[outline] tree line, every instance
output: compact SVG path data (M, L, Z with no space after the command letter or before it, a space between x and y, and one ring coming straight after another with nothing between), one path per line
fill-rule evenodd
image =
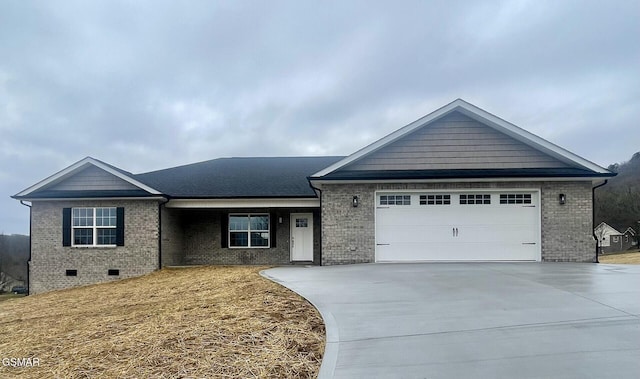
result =
M632 227L636 232L640 232L640 152L636 152L628 162L609 164L608 169L617 173L617 176L609 179L607 185L596 189L594 201L595 213L595 227L602 222L605 222L621 232L624 232L628 227Z

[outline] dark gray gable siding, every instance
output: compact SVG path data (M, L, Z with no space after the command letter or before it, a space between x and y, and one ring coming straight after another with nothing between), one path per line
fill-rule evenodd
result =
M396 170L459 170L484 169L565 168L570 166L496 130L458 112L454 112L425 126L343 168L342 170L371 171Z
M130 183L95 166L91 165L75 174L55 184L47 189L53 191L109 191L132 190L138 190L138 187Z

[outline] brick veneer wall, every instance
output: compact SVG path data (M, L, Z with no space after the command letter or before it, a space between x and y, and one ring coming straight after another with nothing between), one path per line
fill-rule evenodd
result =
M595 241L593 237L592 210L592 186L590 182L544 182L542 186L542 255L543 261L558 262L595 262ZM558 197L561 193L566 195L566 203L560 206Z
M519 188L541 189L541 249L543 261L593 262L595 257L595 242L592 237L592 221L591 182L574 182L523 182L459 183L333 184L324 184L322 190L322 264L326 265L375 262L375 191L384 190L445 190ZM566 194L567 204L560 205L558 199L560 193ZM354 195L359 197L359 207L353 208L351 204Z
M241 209L232 211L211 209L167 209L169 216L163 219L163 231L165 221L171 218L178 220L181 235L168 236L163 232L163 258L166 250L173 250L180 246L182 257L182 264L190 265L211 264L234 265L257 265L290 264L290 213L314 213L314 264L320 264L320 226L319 213L317 209L302 208L298 209ZM228 213L268 213L282 219L282 223L277 222L276 229L276 247L261 249L223 248L221 242L222 230L221 217L227 217Z
M53 290L117 279L122 279L147 274L158 268L158 202L149 200L133 200L125 201L33 201L32 206L32 234L31 238L32 248L29 269L30 293L35 294ZM62 209L71 207L125 207L125 246L103 248L81 247L63 247L62 242ZM108 276L108 269L119 269L119 276ZM65 276L68 269L77 270L77 276Z
M179 211L168 209L162 205L161 210L161 264L163 267L170 266L176 266L185 265L183 252L184 244L182 221L182 217Z

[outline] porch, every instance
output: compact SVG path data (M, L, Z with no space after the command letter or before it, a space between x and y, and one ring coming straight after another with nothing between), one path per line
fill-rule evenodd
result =
M173 206L169 203L161 207L160 234L160 250L161 266L204 265L283 265L298 263L320 265L320 210L315 207L248 207L226 208Z

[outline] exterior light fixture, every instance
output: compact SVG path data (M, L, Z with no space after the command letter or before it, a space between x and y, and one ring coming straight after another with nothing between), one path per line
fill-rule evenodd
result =
M566 202L566 195L561 193L560 195L559 193L559 203L560 205L564 205Z
M353 196L352 203L352 205L355 209L357 206L358 208L359 200L358 196Z

